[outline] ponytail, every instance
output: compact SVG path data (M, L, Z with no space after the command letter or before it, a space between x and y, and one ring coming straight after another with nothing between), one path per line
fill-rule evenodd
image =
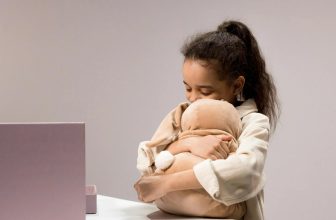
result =
M275 129L280 110L276 90L272 76L266 70L265 62L260 51L256 40L246 25L237 21L226 21L219 25L216 31L209 32L196 35L184 44L181 50L186 59L199 59L207 61L215 68L221 79L225 79L233 81L241 75L245 77L245 84L243 90L243 95L246 99L253 98L255 101L259 112L264 114L269 117L272 128Z

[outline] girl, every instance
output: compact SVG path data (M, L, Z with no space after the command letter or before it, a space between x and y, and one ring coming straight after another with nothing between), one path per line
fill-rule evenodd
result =
M182 52L185 58L183 66L183 82L186 88L185 92L188 101L193 102L198 99L224 99L235 106L241 117L243 130L238 140L239 146L235 153L229 155L229 150L227 144L229 137L225 136L220 137L211 135L200 137L191 137L177 141L164 148L174 155L187 151L206 159L189 170L176 173L158 176L147 176L153 172L153 158L161 149L154 149L152 154L139 154L137 166L143 176L134 185L140 200L146 202L150 202L157 199L170 192L180 190L204 188L214 200L230 205L245 201L247 209L244 220L264 220L263 205L263 190L265 179L263 172L271 126L274 130L278 117L279 108L274 84L271 76L266 72L265 63L259 50L257 42L247 26L240 22L234 21L224 21L215 31L199 34L188 40L182 48Z

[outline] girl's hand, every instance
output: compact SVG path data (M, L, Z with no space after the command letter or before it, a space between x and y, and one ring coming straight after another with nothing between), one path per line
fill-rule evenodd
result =
M230 136L224 135L206 135L208 136L200 137L189 137L191 138L195 138L191 143L189 147L190 152L195 155L201 157L205 159L210 159L214 160L219 159L225 159L229 156L230 151L228 147L228 142L232 139Z
M142 176L134 185L134 187L137 192L139 200L148 203L160 198L166 194L167 192L166 181L164 181L165 176L163 175L158 175L154 176Z

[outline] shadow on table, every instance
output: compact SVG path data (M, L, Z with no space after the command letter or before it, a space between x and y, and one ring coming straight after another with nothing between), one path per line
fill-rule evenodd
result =
M174 215L163 212L159 210L160 211L156 211L146 216L151 220L159 220L168 219L180 220L185 219L202 220L207 219L214 220L214 218L206 218L190 217ZM225 220L229 220L231 219L227 219Z

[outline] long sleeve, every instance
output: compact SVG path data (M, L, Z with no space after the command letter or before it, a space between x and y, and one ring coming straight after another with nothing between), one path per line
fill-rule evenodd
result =
M150 175L154 173L156 169L155 164L155 159L159 153L165 149L167 145L162 145L155 147L149 147L146 145L150 142L148 141L142 141L144 142L140 142L138 149L137 164L137 168L142 176L146 175Z
M243 129L238 141L239 143L239 148L226 159L222 159L213 161L208 159L194 166L193 170L197 178L203 187L214 199L223 203L229 205L245 201L254 197L263 189L265 180L263 170L267 152L270 127L268 117L259 113L254 112L246 114L242 119Z
M138 147L137 166L136 166L142 176L145 175L149 175L153 173L154 171L153 166L152 166L154 162L154 155L151 149L152 148L147 147L146 144L149 141L144 141L140 143Z

